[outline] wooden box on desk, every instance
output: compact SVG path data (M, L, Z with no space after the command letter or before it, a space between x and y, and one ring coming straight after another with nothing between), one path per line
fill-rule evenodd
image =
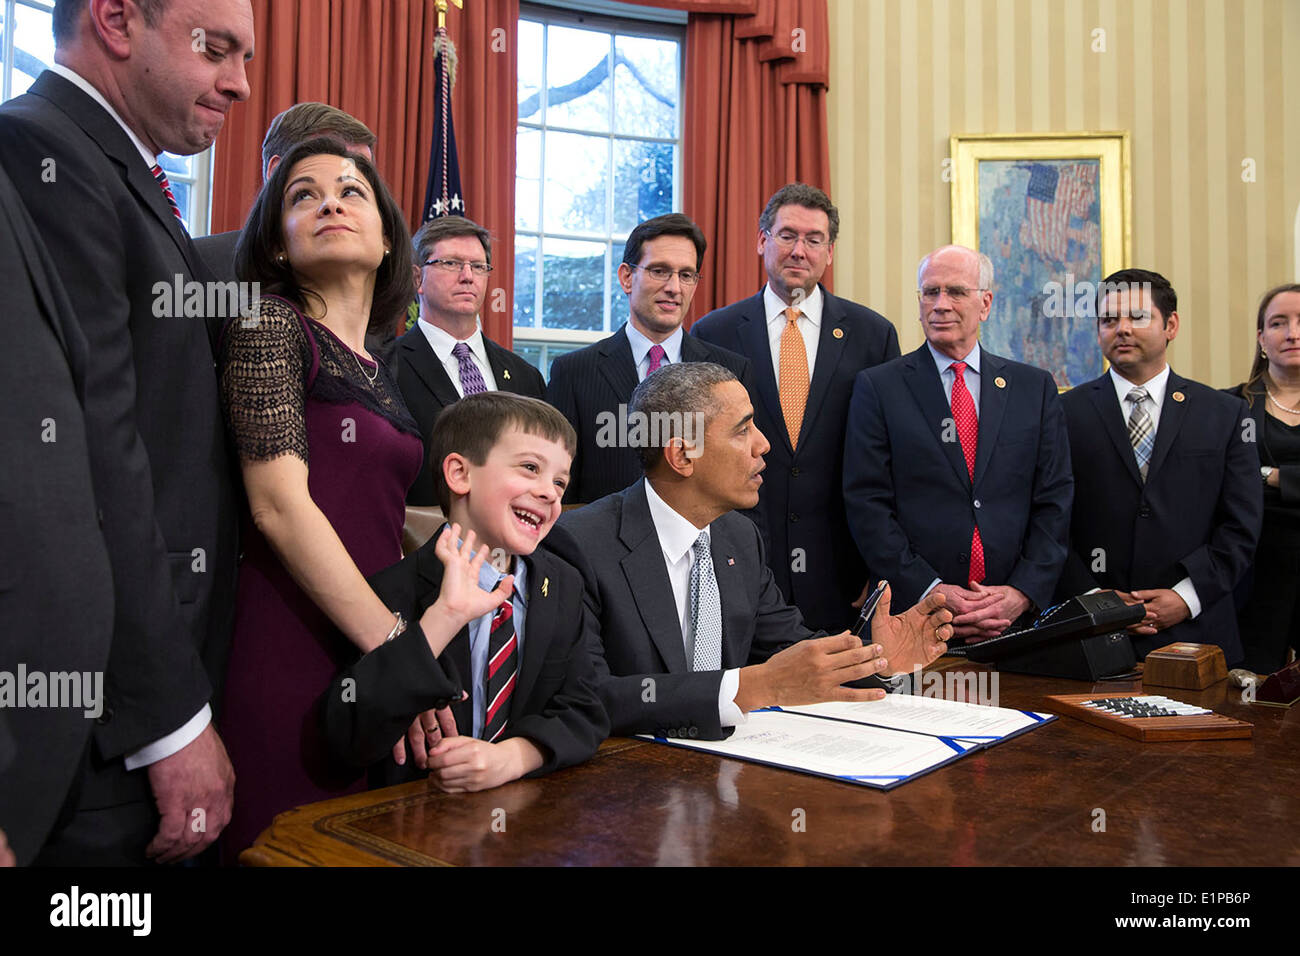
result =
M1161 686L1197 690L1201 690L1227 678L1226 662L1222 649L1216 645L1199 644L1179 642L1156 649L1146 656L1142 680L1144 686Z

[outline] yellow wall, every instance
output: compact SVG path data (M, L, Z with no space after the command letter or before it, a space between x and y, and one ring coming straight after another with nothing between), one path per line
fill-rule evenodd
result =
M1254 314L1260 294L1271 285L1296 279L1297 206L1300 202L1300 2L1296 0L829 0L832 53L829 95L832 196L843 217L834 270L836 292L879 309L898 325L904 351L921 344L915 293L915 264L929 249L950 240L950 184L942 179L950 135L959 133L1103 130L1131 131L1133 236L1131 264L1166 274L1179 294L1182 330L1169 355L1180 373L1221 388L1244 379L1254 350ZM1094 28L1106 30L1106 53L1092 53ZM1242 182L1242 160L1254 158L1256 182Z

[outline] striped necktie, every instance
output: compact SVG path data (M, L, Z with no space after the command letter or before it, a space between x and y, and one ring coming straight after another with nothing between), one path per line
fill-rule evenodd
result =
M1143 482L1147 479L1150 458L1154 447L1155 430L1153 421L1145 406L1150 396L1144 387L1135 387L1128 392L1125 400L1134 404L1127 426L1129 440L1134 450L1136 462Z
M184 225L183 217L176 200L167 177L161 166L155 164L151 169L152 174L162 190L167 201L173 213L180 222Z
M491 621L488 650L488 658L486 678L486 703L482 739L494 743L501 737L508 723L511 697L515 688L519 659L517 635L514 628L512 599L508 599L497 608Z

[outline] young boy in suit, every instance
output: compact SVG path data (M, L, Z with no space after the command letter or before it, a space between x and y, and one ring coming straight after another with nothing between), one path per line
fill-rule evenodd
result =
M436 497L449 521L425 546L369 579L374 590L398 616L395 635L339 675L321 702L325 736L334 755L358 767L384 760L406 734L417 767L429 770L434 784L450 792L485 790L524 776L538 775L589 759L609 731L608 719L596 692L594 668L583 634L594 624L584 606L582 580L573 568L537 548L558 517L577 438L561 413L542 401L504 392L486 392L458 401L439 416L429 440Z

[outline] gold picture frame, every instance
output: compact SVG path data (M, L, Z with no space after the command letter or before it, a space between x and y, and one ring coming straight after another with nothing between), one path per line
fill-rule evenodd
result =
M1101 374L1105 364L1097 346L1089 290L1107 275L1129 265L1132 235L1130 141L1128 131L955 135L950 138L952 241L984 252L995 262L994 306L983 332L987 347L997 354L1048 369L1064 389Z

